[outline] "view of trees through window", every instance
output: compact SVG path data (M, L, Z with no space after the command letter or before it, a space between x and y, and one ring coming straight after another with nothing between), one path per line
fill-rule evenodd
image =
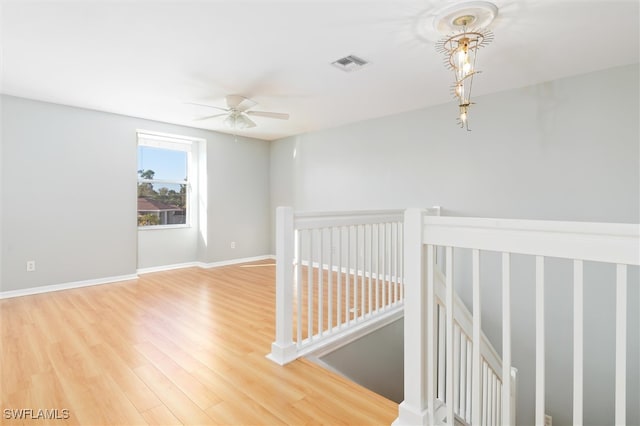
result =
M149 226L178 225L187 224L188 183L188 176L187 169L188 155L186 151L139 145L138 150L138 182L137 186L138 200L138 226L142 227Z

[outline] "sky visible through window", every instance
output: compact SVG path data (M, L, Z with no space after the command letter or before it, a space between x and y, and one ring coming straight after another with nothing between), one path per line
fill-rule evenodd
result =
M154 170L154 179L184 181L187 177L187 152L143 146L138 146L138 170Z

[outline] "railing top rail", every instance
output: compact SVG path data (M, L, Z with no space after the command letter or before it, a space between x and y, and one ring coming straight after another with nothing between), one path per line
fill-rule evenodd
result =
M423 242L429 244L533 255L633 265L640 265L640 224L576 222L504 219L424 216L425 232Z
M404 209L382 209L378 210L361 210L339 211L321 211L317 212L311 211L298 211L294 212L294 216L299 218L318 217L335 217L358 216L392 215L397 215L402 216L404 212Z
M403 221L403 210L375 210L372 211L312 212L298 212L294 213L294 228L299 229L322 228L336 226L344 226Z

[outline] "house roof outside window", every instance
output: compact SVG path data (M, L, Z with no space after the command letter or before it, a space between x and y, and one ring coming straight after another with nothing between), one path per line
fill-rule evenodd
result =
M167 204L160 201L142 197L139 197L137 203L138 207L137 208L139 212L149 212L172 211L182 211L183 209L177 206Z

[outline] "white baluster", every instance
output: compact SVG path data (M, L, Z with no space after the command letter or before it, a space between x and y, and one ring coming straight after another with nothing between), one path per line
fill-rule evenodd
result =
M331 332L333 328L333 265L334 250L333 247L333 237L334 229L332 226L329 230L329 250L328 273L328 331Z
M482 403L482 425L488 425L488 409L489 387L488 368L487 363L483 361L482 364L482 397L481 395Z
M626 364L627 316L627 266L619 264L616 267L616 358L615 401L615 425L626 425Z
M502 419L505 419L503 424L507 424L511 418L511 406L509 402L509 397L511 393L511 384L509 379L511 372L511 332L510 277L510 257L509 253L502 253L502 346L502 366L503 388L502 394L505 399L502 404Z
M376 273L375 294L375 298L376 312L378 312L380 307L380 276L381 272L380 249L381 242L380 229L380 225L379 222L376 226L377 230L376 235L376 244L377 248L376 253Z
M345 281L346 286L345 288L344 301L345 317L347 321L347 326L351 321L351 311L350 313L351 305L351 228L349 225L347 228L347 275Z
M467 421L466 414L467 408L467 401L466 397L468 384L467 383L467 341L466 336L463 331L460 335L460 373L459 401L459 415Z
M445 338L446 338L445 313L443 306L438 303L438 397L443 403L445 400L445 375L446 371L445 364L446 355Z
M453 260L451 255L452 251L452 247L447 247L446 280L446 370L446 405L447 425L455 425L454 414L454 362L453 358L454 352L454 333L453 335L454 301L453 274Z
M382 307L386 309L386 300L387 302L386 295L387 294L386 287L386 224L383 223L382 226L382 236L381 234L382 241L381 245L382 249L381 261L382 281Z
M387 268L387 304L389 308L392 304L392 266L392 254L391 250L392 240L392 233L391 224L385 223L385 243L386 241L385 249L385 253ZM387 238L387 230L390 232Z
M369 225L369 252L368 287L368 311L371 316L374 310L373 309L372 285L373 269L373 225Z
M400 229L399 236L400 241L398 246L399 248L401 261L399 265L400 269L400 300L404 301L404 263L401 259L404 259L404 225L400 221L399 225Z
M460 414L460 401L459 394L461 389L460 380L460 334L460 327L454 323L453 328L453 401L453 408L454 414Z
M297 298L297 308L296 306L297 314L297 345L299 349L302 343L302 329L303 325L302 321L303 317L303 291L302 268L302 248L303 240L302 236L304 231L298 231L297 258L296 270Z
M473 376L472 383L473 388L472 397L472 424L477 425L481 424L481 360L480 348L481 340L481 311L480 288L480 277L479 254L479 250L473 250L472 255L472 271L473 315L473 367L472 371ZM445 256L449 258L449 252Z
M502 394L504 389L503 384L503 383L498 380L497 382L496 397L496 424L498 425L502 425L509 424L502 420Z
M467 345L466 368L467 369L466 376L467 380L466 391L466 409L465 418L467 422L471 422L472 412L472 392L473 388L472 383L472 376L473 354L473 345L471 341L467 339Z
M492 371L492 389L491 393L492 397L491 399L492 403L491 408L491 425L497 425L497 407L498 409L497 402L498 398L497 385L497 378L496 373Z
M435 299L435 266L434 245L427 245L427 285L426 306L424 310L427 316L426 345L427 355L426 359L427 363L426 386L426 402L431 414L430 420L430 424L434 424L433 411L436 404L437 380L437 337L436 328L438 319L437 305Z
M399 245L398 247L399 239L399 227L397 222L394 223L396 231L395 236L395 243L393 248L395 261L394 262L395 266L394 271L394 304L397 304L399 300L399 290L398 286L399 278L399 271L400 267L399 262Z
M307 336L310 342L313 338L313 271L313 231L311 228L308 232L309 241L308 264L308 268L307 293L308 298L307 303Z
M324 246L324 231L321 227L318 231L319 231L319 251L318 258L319 256L318 265L318 315L318 333L320 337L323 335L323 312L324 290L323 286L324 282L323 252Z
M545 342L544 293L544 256L536 256L536 377L535 381L536 385L535 390L535 422L536 426L544 426L545 422Z
M487 425L493 426L493 403L494 399L493 388L493 381L494 377L493 372L487 363Z
M342 249L343 242L342 233L342 225L338 229L337 259L338 260L337 275L337 292L336 325L341 328L343 323L342 322L342 261L343 252Z
M359 225L355 225L355 239L354 243L355 259L354 275L353 280L354 295L353 302L353 308L354 321L357 321L358 317L358 291L359 273L358 275L359 267L360 252L359 237Z
M360 306L360 311L359 313L361 318L364 319L365 313L365 295L366 273L366 227L362 225L362 244L361 248L362 252L362 266L360 284L361 295Z
M584 317L583 312L583 305L584 301L583 290L583 262L580 260L574 260L574 305L573 319L574 323L573 332L573 426L581 426L583 422L583 321Z

